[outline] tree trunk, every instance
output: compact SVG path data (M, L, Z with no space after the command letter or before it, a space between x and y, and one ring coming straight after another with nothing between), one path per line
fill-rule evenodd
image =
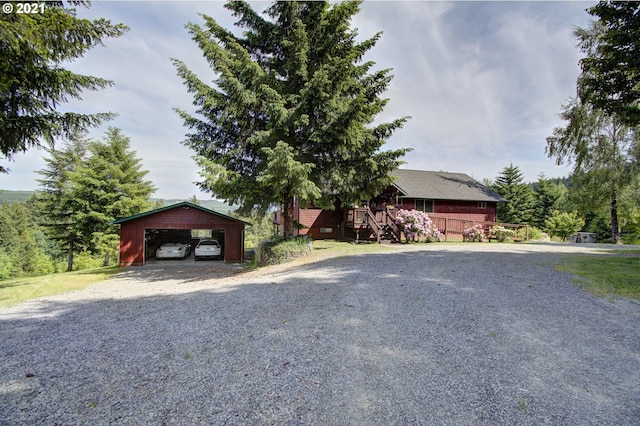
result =
M106 267L110 266L110 256L107 252L105 255L104 262L103 266Z
M73 270L73 255L74 245L73 241L71 241L69 246L68 259L68 264L67 271L69 272Z
M615 191L612 194L611 206L610 211L611 229L612 243L617 244L621 244L618 222L617 203L617 199Z
M294 236L294 197L288 197L283 210L283 234L284 238L288 239Z

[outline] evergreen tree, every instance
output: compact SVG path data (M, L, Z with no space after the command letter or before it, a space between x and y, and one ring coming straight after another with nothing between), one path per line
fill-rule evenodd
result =
M148 171L140 171L140 161L130 147L130 141L118 129L110 128L102 142L88 141L81 135L76 134L59 150L52 149L48 150L50 157L45 159L46 168L39 172L44 178L39 180L41 190L38 200L41 222L45 226L50 237L64 247L68 254L68 271L73 270L74 254L84 250L105 255L105 263L109 264L109 256L118 249L118 230L108 224L114 220L142 212L150 207L149 196L155 190L150 182L142 180Z
M600 1L598 4L588 9L589 14L597 18L588 29L577 28L576 34L580 41L580 48L587 56L580 61L582 74L579 84L579 94L583 103L589 103L611 115L615 115L620 122L632 127L640 125L640 58L638 54L640 47L640 1Z
M620 221L621 229L625 235L622 240L626 243L636 244L640 243L640 176L636 176L634 180L629 184L621 194L619 198L619 203L621 220Z
M499 221L508 223L519 224L531 223L533 218L535 203L534 193L530 186L524 182L523 175L519 168L510 164L510 166L504 168L501 174L497 177L492 189L498 194L507 200L507 203L498 204L497 212Z
M363 55L375 45L381 34L359 43L355 41L357 32L350 29L350 20L359 10L359 2L339 2L331 6L326 2L276 2L265 11L270 19L264 19L245 2L239 1L225 5L238 19L238 24L243 30L242 38L222 27L211 17L204 16L205 27L190 23L187 27L217 76L214 87L205 84L178 59L174 62L189 91L193 94L198 116L193 116L183 111L178 111L191 131L184 143L195 151L203 180L199 185L232 205L239 205L241 213L246 214L254 208L263 211L276 204L283 209L285 236L293 234L293 205L295 197L304 206L312 203L325 208L333 208L336 199L347 202L372 196L391 184L390 172L398 167L406 150L381 151L385 142L407 119L403 118L373 126L374 117L382 111L388 100L379 98L391 81L390 69L372 72L373 62L362 62Z
M547 178L541 173L538 178L537 183L534 188L536 199L532 224L540 229L544 228L546 220L557 210L564 210L563 206L565 203L567 189L564 185L553 182L553 180Z
M5 272L0 272L5 278L16 275L39 275L53 272L54 266L50 258L46 255L36 239L37 224L33 222L31 217L24 203L17 202L11 203L4 201L0 206L0 263L7 263L11 266L0 267Z
M49 157L44 159L46 167L38 172L43 178L38 180L41 188L37 198L38 208L40 215L40 223L44 226L49 237L58 243L62 250L67 252L67 271L73 270L73 263L74 253L86 247L86 243L78 227L76 215L80 207L76 201L73 190L72 173L86 161L86 146L88 142L82 134L74 133L65 143L62 148L57 150L53 148L47 149Z
M102 142L91 142L88 146L89 155L86 161L69 174L72 184L72 196L77 207L74 212L74 221L84 244L88 246L90 251L105 255L105 266L108 266L110 254L117 252L118 240L118 230L109 222L148 210L151 204L149 198L155 189L150 181L143 180L148 171L141 170L141 160L136 157L136 152L130 149L130 140L116 128L109 128Z
M73 133L112 118L110 113L83 114L72 112L61 113L56 108L70 98L80 99L82 90L97 90L112 85L111 81L96 77L76 74L64 69L61 65L83 56L88 50L97 45L102 45L103 38L118 37L126 31L127 27L121 24L113 25L106 19L90 20L77 18L75 8L64 8L62 1L49 1L36 4L43 9L34 14L0 13L0 104L2 108L0 115L0 155L10 160L15 153L27 151L30 147L39 146L42 139L50 143L60 137L68 137ZM88 5L90 2L68 2L74 5ZM7 172L4 167L0 165L0 172Z

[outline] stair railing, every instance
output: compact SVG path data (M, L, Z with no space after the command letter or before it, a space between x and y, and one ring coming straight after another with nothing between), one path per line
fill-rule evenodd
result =
M384 216L385 220L385 224L388 226L396 241L400 241L400 231L398 227L395 222L395 211L387 208Z
M381 225L378 223L373 213L370 208L366 208L366 218L367 224L372 230L375 233L377 242L380 242L380 239L382 231Z

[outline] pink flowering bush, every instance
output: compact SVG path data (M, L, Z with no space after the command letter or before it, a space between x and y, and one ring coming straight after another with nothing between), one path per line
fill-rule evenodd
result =
M482 225L478 224L472 227L466 228L463 232L463 240L467 242L486 242L487 240L483 230Z
M431 220L427 214L423 212L415 210L407 210L401 209L397 211L395 222L399 229L405 236L406 242L411 242L416 240L422 235L426 235L426 241L429 242L442 241L442 234L433 224Z

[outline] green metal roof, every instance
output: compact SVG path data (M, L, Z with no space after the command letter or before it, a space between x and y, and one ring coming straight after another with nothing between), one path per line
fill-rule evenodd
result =
M252 225L251 223L214 211L192 203L187 201L182 202L152 210L116 220L110 223L110 225L116 224L120 224L128 221L155 214L160 212L165 211L179 207L186 207L198 209L206 213L214 215L236 222L243 223L247 225Z

